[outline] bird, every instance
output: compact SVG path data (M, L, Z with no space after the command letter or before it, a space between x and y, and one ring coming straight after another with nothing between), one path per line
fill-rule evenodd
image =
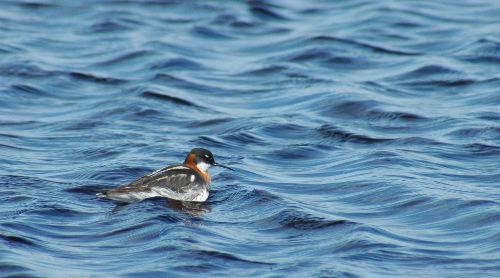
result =
M211 177L208 170L211 166L217 166L235 171L232 168L215 162L213 155L210 151L202 148L193 148L188 154L183 164L168 166L160 169L142 177L130 183L121 186L117 188L104 190L96 195L97 197L108 199L123 203L132 203L155 197L164 197L180 201L203 202L208 199L211 183Z

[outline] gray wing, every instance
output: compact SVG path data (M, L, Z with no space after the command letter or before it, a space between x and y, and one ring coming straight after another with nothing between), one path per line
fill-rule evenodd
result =
M188 185L192 184L197 177L191 177L192 168L191 170L188 166L179 165L177 166L172 166L163 168L143 177L135 181L122 186L118 189L140 189L142 190L155 187L166 188L173 191L178 193L182 193L186 192Z
M114 189L109 190L97 195L100 197L104 197L123 202L134 202L143 200L148 198L161 196L179 200L194 200L199 194L199 188L193 188L193 182L202 179L197 174L193 176L193 171L189 167L182 165L178 166L172 166L160 169L133 182Z

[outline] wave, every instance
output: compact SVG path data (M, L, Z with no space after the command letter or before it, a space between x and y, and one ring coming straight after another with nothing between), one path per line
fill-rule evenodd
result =
M500 233L498 158L500 154L498 67L500 44L497 29L500 6L495 2L410 1L394 3L385 1L335 1L290 3L262 1L204 2L149 0L92 1L84 4L73 1L3 1L0 32L0 93L0 240L5 247L0 252L0 272L8 276L194 276L318 276L322 277L403 276L414 273L424 276L497 276ZM182 162L192 147L204 147L213 151L216 161L236 169L211 168L212 186L208 202L188 204L156 197L136 204L122 205L94 197L100 190L125 184L162 167Z

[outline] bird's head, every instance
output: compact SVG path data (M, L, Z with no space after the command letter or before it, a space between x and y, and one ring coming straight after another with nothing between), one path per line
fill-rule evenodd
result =
M217 166L228 169L233 170L233 169L224 165L215 162L213 155L211 152L205 149L201 148L193 148L187 156L184 162L186 164L197 167L199 170L203 172L207 172L210 167L213 166Z

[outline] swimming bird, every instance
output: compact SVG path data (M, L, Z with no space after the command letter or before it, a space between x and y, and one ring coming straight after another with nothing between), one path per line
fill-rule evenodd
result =
M145 176L144 176L133 182L114 189L105 190L96 196L126 203L138 202L148 198L157 197L166 197L172 199L183 201L204 202L208 198L211 185L211 177L207 170L212 166L217 166L232 170L232 168L216 163L211 152L202 148L194 148L188 154L183 164L165 167Z

